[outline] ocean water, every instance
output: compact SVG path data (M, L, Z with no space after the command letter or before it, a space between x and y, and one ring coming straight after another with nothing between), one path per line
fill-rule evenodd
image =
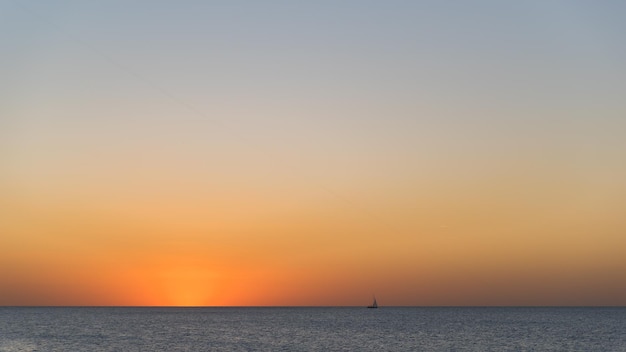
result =
M373 309L350 307L338 308L96 308L0 307L0 351L275 351L587 351L626 351L626 308L448 308L384 307Z

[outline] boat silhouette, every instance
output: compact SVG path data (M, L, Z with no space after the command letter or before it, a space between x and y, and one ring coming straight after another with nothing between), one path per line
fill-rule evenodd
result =
M378 306L375 296L374 296L372 305L366 307L369 308L378 308Z

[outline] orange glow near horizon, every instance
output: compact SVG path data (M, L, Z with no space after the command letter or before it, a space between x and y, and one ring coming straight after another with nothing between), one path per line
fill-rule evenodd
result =
M621 253L625 240L611 229L619 227L619 220L611 214L609 206L603 211L571 197L568 207L550 207L550 196L568 196L557 188L541 190L543 197L541 203L534 202L532 194L516 196L514 203L500 197L514 192L492 184L478 192L466 190L450 199L431 197L424 191L419 202L398 191L393 199L352 194L349 203L329 193L308 190L297 195L279 194L261 204L243 201L241 208L218 207L221 216L212 216L200 208L177 208L166 198L142 210L140 199L126 198L123 207L106 209L67 197L56 205L27 201L25 197L3 198L2 203L2 231L13 235L1 237L0 277L4 287L0 295L0 303L7 305L136 305L159 306L304 305L363 305L373 293L386 305L567 305L622 304L624 288L620 278L624 264ZM297 199L306 200L305 206L293 207ZM601 229L607 236L589 237ZM586 221L575 217L585 211ZM227 205L233 200L215 200Z
M420 189L414 190L415 197L403 192L408 188L388 189L386 193L345 193L347 197L309 188L294 194L277 189L273 196L249 201L213 198L214 206L156 194L158 201L150 204L129 194L122 199L99 197L100 204L91 204L77 194L42 201L28 198L12 189L2 201L2 232L12 234L1 238L0 279L3 284L0 303L11 305L121 305L175 306L282 305L363 305L375 293L383 305L568 305L621 304L625 287L619 278L625 265L620 251L626 243L616 230L621 227L617 212L620 200L607 190L593 197L605 197L603 210L558 187L535 189L532 193L512 195L518 190L495 184L471 187L446 181L450 194L438 194ZM555 206L553 202L562 202L568 196L567 206ZM102 205L120 203L116 208Z
M285 211L289 216L265 218L266 223L241 221L198 225L203 221L186 213L184 220L177 220L171 211L152 210L165 215L148 224L133 221L132 217L102 218L83 207L61 209L52 214L37 207L4 207L3 230L19 235L3 238L0 278L7 289L0 294L3 305L132 305L161 306L318 305L358 305L367 303L371 294L376 294L383 305L550 305L620 304L624 287L616 278L621 275L621 236L589 239L587 234L597 230L586 225L569 226L570 213L564 213L562 222L556 214L549 215L553 223L541 222L543 209L524 208L524 213L536 220L533 224L515 216L522 206L491 208L489 217L481 210L459 204L451 212L431 201L431 209L422 208L415 224L406 217L401 223L402 208L381 207L366 218L362 209L342 204L323 211L306 208L306 215ZM528 233L543 233L532 238L524 237ZM98 234L89 238L84 233Z

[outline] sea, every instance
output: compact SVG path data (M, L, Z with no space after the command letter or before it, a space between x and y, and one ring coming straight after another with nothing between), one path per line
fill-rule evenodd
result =
M537 351L626 351L626 308L594 307L558 308L538 307L384 307L373 309L358 307L247 307L199 308L115 307L0 307L0 352L29 351L229 351Z

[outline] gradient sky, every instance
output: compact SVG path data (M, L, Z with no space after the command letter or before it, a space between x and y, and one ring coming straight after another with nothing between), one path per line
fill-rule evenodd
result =
M381 305L626 305L626 40L625 3L617 1L448 2L444 1L53 1L1 1L0 6L0 305L367 305L375 293Z

